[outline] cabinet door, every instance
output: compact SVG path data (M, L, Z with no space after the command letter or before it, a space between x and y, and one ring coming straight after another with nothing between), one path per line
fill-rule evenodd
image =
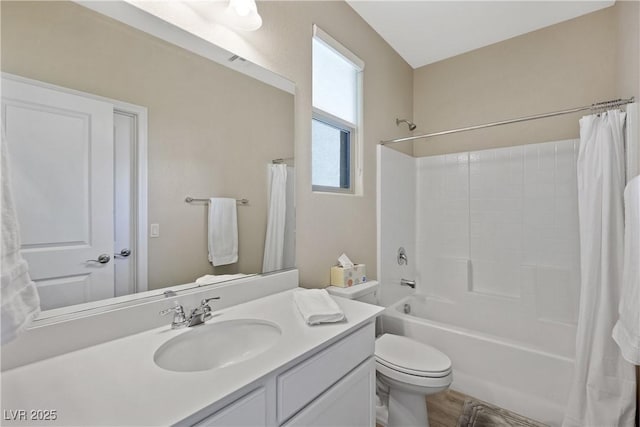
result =
M375 344L375 336L374 323L372 322L317 354L300 363L279 376L277 380L278 394L278 422L283 423L315 399L368 358L374 354Z
M310 427L375 426L375 362L372 356L356 368L290 420L285 426L288 427L297 426Z
M240 398L231 404L194 425L194 427L215 427L213 426L236 427L245 426L249 427L267 426L266 390L262 387Z

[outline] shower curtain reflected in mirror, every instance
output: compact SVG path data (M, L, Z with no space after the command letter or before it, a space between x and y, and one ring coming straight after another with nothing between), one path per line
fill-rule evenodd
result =
M295 238L293 232L295 224L294 219L294 168L285 164L270 164L269 169L269 182L268 213L263 264L262 272L268 272L293 267L295 263L294 250L294 242Z
M563 423L563 427L594 426L633 426L635 411L635 382L633 366L623 359L611 333L618 316L617 310L621 289L621 280L623 256L623 193L625 182L624 134L625 112L612 110L602 114L586 116L580 120L580 146L578 160L578 196L580 232L581 290L579 316L576 337L576 354L572 387Z

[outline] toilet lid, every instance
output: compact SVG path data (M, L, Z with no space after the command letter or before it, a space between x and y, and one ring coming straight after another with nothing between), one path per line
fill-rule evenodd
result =
M451 361L446 355L435 348L403 336L389 334L385 334L376 339L375 348L375 356L377 361L392 369L413 375L433 377L439 377L447 375L451 372Z

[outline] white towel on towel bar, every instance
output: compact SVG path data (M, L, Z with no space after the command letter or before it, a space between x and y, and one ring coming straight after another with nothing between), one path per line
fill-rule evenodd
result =
M625 227L624 260L622 288L622 293L619 306L619 318L613 330L613 337L619 346L623 357L632 364L640 365L640 176L637 176L628 183L624 193L625 205Z
M312 325L323 323L331 323L341 321L345 319L344 313L325 289L299 289L294 292L293 297L299 311L307 324Z
M208 238L209 260L214 266L218 266L236 263L238 259L238 240L236 200L229 198L211 198L209 202L208 233Z

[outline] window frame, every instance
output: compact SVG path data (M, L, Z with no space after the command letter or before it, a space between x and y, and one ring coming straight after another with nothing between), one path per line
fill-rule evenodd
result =
M311 155L311 184L313 192L318 193L353 195L363 196L363 143L364 139L363 132L363 74L365 65L362 60L315 24L313 24L312 49L314 40L323 44L339 55L353 66L356 74L356 97L354 106L356 110L356 123L352 123L319 108L313 106L313 85L312 89L312 121L317 120L326 124L350 133L349 150L349 188L313 185L313 155ZM313 150L313 135L311 135L311 153ZM312 59L311 69L313 73L313 60Z
M357 130L354 124L339 118L318 108L313 108L312 117L312 122L315 120L349 134L348 160L349 166L349 174L348 175L349 183L348 187L336 187L330 186L314 185L312 179L312 191L317 192L327 192L347 194L354 194L355 180L355 158L354 142ZM312 169L313 167L313 158L312 160ZM312 137L312 145L313 143L313 135Z

